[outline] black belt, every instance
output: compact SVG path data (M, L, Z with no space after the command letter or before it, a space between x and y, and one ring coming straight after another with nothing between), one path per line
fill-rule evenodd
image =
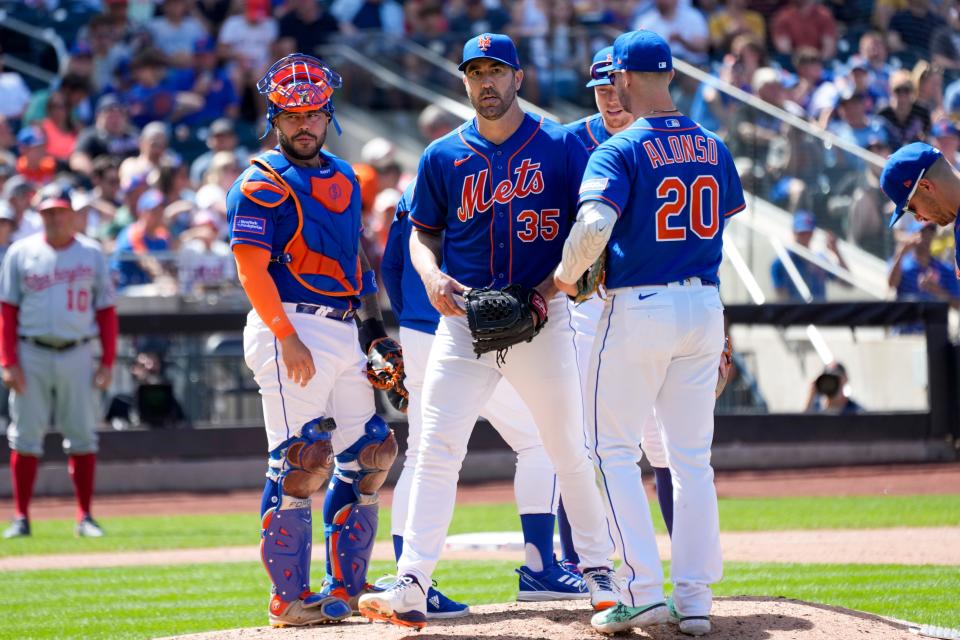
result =
M352 320L356 315L357 311L355 308L341 309L336 309L328 306L298 303L295 309L295 313L305 313L342 321Z
M19 336L19 339L39 347L57 352L61 352L69 350L84 344L92 340L94 338L83 338L78 340L74 340L62 343L55 343L49 342L41 338L30 336Z

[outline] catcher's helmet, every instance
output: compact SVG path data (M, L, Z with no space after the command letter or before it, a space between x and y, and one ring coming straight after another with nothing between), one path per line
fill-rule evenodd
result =
M342 131L334 115L333 92L342 86L342 78L322 61L310 55L296 53L285 56L273 64L257 84L258 92L267 98L268 106L267 115L268 133L275 117L282 112L305 112L319 109L329 114L338 134Z

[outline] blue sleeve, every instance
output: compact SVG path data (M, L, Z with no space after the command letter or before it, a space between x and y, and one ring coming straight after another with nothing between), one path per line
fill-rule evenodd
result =
M724 164L724 171L725 183L722 188L720 207L722 215L726 218L732 217L734 215L745 209L745 203L744 194L741 181L732 157L722 142L718 141L718 145L724 150L722 154L722 161Z
M410 220L413 225L428 231L438 232L446 228L446 199L442 183L442 176L434 173L433 166L431 162L432 155L429 149L421 159L417 174L415 190L412 199L410 211Z
M589 158L579 189L579 203L594 200L602 202L614 208L620 218L627 203L633 183L632 176L633 171L619 150L614 146L608 143L597 148Z
M786 287L786 271L781 259L776 259L771 266L771 278L776 289L781 289Z
M571 217L575 218L579 201L580 186L589 159L589 155L580 138L573 134L567 134L567 165L566 169L569 210L571 213Z
M403 300L402 291L402 281L405 251L404 240L406 236L404 232L407 226L407 213L398 209L390 228L381 263L381 278L389 298L394 314L398 316L402 313Z
M270 205L274 201L278 204L283 199L275 190L280 188L266 181L257 181L255 176L247 181L243 191L239 180L233 185L227 195L227 219L231 247L238 244L246 244L273 251L272 241L274 230L274 208L255 201L250 196Z

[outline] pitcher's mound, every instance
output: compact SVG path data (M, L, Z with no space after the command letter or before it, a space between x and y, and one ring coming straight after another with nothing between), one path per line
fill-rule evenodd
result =
M221 631L178 637L191 639L294 640L316 639L357 640L433 640L474 638L564 640L604 637L589 626L591 612L582 601L569 602L513 603L475 606L471 616L453 620L432 622L421 633L381 623L370 623L355 616L342 624L293 629L256 628ZM707 639L756 640L802 638L806 640L848 640L854 638L869 638L873 640L900 640L917 639L905 626L874 615L836 607L780 598L742 596L719 598L715 601L712 618L713 630ZM617 637L652 638L656 640L690 639L671 625L656 625L642 632L638 630Z

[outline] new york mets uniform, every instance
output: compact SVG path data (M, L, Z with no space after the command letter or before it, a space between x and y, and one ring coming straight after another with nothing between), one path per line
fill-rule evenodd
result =
M545 447L556 469L558 486L570 508L569 515L584 567L606 566L612 548L602 517L591 465L582 442L580 390L569 310L564 297L558 294L549 304L549 322L535 340L511 348L503 368L498 368L493 353L477 359L472 350L470 333L465 317L441 317L424 382L422 445L412 488L403 555L398 564L399 573L413 573L429 583L453 509L457 475L473 423L503 376L513 385L533 415ZM451 277L469 287L502 287L515 282L531 287L539 284L559 261L562 243L571 224L577 180L587 156L581 143L559 125L527 114L515 134L498 146L480 137L474 120L430 145L421 160L411 214L412 224L428 231L444 231L443 262Z

